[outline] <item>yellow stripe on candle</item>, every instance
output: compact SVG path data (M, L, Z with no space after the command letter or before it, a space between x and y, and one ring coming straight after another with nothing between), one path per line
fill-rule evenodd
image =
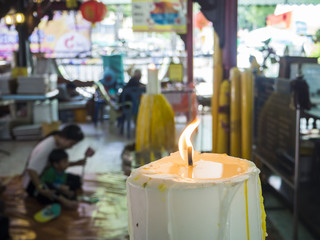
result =
M246 218L247 234L247 240L250 240L249 226L249 222L248 207L248 190L247 181L249 180L246 180L245 183L245 194L246 210Z
M261 214L262 230L262 240L266 240L265 239L267 235L266 228L266 214L264 206L263 201L262 191L260 178L258 178L259 184L259 192L260 198Z

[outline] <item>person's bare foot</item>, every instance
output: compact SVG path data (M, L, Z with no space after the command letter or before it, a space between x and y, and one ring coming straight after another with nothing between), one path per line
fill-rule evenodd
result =
M77 201L67 199L64 197L60 196L58 200L59 200L59 201L62 205L63 206L71 210L77 210L77 209L79 205Z

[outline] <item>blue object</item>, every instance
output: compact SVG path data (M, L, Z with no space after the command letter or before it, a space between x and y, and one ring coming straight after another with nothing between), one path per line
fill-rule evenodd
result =
M103 78L100 80L103 85L104 85L106 90L107 90L110 95L115 95L117 92L119 87L117 83L116 75L115 73L111 68L107 67L104 71Z
M157 14L151 13L151 17L154 21L156 23L162 25L170 25L175 24L175 21L178 16L178 13L155 13Z
M103 78L101 79L101 83L105 86L109 88L113 86L115 83L116 85L116 75L114 71L109 67L106 67L104 71Z
M110 74L114 75L115 79L115 84L114 82L115 87L114 87L116 91L124 85L124 74L123 59L123 55L121 54L117 54L113 55L103 55L102 58L103 62L104 76L106 75L104 74ZM113 71L113 73L110 72Z

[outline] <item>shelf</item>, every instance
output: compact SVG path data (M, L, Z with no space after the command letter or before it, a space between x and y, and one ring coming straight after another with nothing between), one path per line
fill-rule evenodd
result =
M16 94L0 96L0 100L7 100L24 101L31 101L44 100L48 99L53 98L58 95L59 91L56 89L43 95L39 95L25 94Z
M287 183L293 190L295 187L293 182L294 181L290 179L291 177L286 174L282 171L277 169L278 168L274 166L257 153L253 152L253 156L256 157L265 165L273 172L282 178L285 183Z

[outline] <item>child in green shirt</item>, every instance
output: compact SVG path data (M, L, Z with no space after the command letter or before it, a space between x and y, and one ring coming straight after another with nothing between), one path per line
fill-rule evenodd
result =
M40 179L42 184L43 184L43 187L48 188L55 191L56 196L62 195L67 198L72 200L76 199L76 194L67 184L67 175L65 171L68 166L69 166L68 159L68 154L62 149L55 149L50 153L49 158L50 166L49 168L45 170Z

